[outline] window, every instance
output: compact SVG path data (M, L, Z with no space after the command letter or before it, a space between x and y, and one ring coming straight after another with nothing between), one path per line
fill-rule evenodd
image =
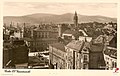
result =
M83 64L83 69L88 69L88 64Z
M39 35L40 35L40 39L41 37L41 31Z
M47 32L47 38L49 38L49 32Z
M39 38L39 32L37 32L37 38Z
M112 68L114 68L114 62L112 62Z
M43 39L44 37L44 33L42 31L41 35L42 33L41 37L42 36Z
M88 61L88 55L84 55L84 61Z
M84 48L83 51L87 52L86 51L88 50Z
M107 62L107 67L109 64L109 62Z

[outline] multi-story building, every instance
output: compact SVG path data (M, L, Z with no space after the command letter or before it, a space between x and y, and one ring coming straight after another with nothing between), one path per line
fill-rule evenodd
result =
M50 44L49 47L49 60L50 68L59 69L65 69L65 56L66 58L65 45L62 43L53 43L55 44Z
M103 50L104 46L102 44L98 45L100 44L93 44L90 42L88 42L85 38L85 42L84 40L82 41L77 40L73 40L65 46L66 54L66 68L69 69L104 69L102 68L101 67L105 66L105 63L103 54Z
M102 69L100 70L105 69L105 62L103 53L104 45L102 44L96 44L92 43L90 46L89 60L89 69L100 69L98 70Z
M110 41L107 41L103 52L104 56L104 58L106 65L106 69L112 70L112 69L117 67L117 43L116 45L117 41L117 36L113 36L111 37L112 36L106 38Z
M104 58L106 66L105 68L109 70L113 70L112 69L117 67L117 49L116 48L107 46L103 53L104 53Z
M105 64L103 68L106 69L111 69L116 68L117 64L117 43L116 45L117 41L117 36L115 35L101 35L97 37L94 41L95 44L102 44L104 47L102 49L102 53L104 58ZM97 47L97 49L100 48L100 45ZM97 55L97 57L98 57L98 56Z
M81 41L75 40L72 41L65 46L66 54L66 69L88 69L89 67L89 52L90 46L88 42Z
M32 36L32 42L34 43L30 44L34 47L33 50L38 50L42 51L47 49L49 44L54 43L55 43L59 40L57 40L58 34L58 30L55 28L53 28L49 26L44 25L46 26L43 25L41 26L37 27L39 28L34 29L32 34L33 38Z

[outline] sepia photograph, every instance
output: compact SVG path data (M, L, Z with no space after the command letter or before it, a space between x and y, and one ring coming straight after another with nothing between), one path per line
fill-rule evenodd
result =
M65 69L86 70L112 70L116 68L117 68L117 3L74 3L50 2L4 2L3 5L3 47L2 52L3 56L2 61L2 68L5 69L58 69Z

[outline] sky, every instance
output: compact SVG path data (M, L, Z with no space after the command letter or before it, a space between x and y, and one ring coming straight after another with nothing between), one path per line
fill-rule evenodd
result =
M117 16L117 4L115 3L50 3L44 2L46 3L42 2L43 3L39 2L6 2L5 4L4 2L3 11L3 15L6 16L21 16L30 14L39 13L43 13L56 14L58 15L66 13L74 13L76 10L78 14L85 15L98 15L110 17L116 18Z

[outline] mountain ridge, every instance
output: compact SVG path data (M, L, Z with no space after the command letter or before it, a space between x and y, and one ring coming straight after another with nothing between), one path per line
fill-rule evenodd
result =
M30 14L22 16L4 16L3 18L3 22L6 23L12 23L10 22L18 23L24 23L28 22L26 23L36 24L40 24L41 22L44 23L51 23L49 22L56 23L73 23L73 18L74 14L70 13L67 13L59 15L55 14L41 13L33 13L35 14ZM95 16L82 15L78 14L79 23L94 22L106 23L107 22L117 22L117 18L105 17L106 16L94 15Z

